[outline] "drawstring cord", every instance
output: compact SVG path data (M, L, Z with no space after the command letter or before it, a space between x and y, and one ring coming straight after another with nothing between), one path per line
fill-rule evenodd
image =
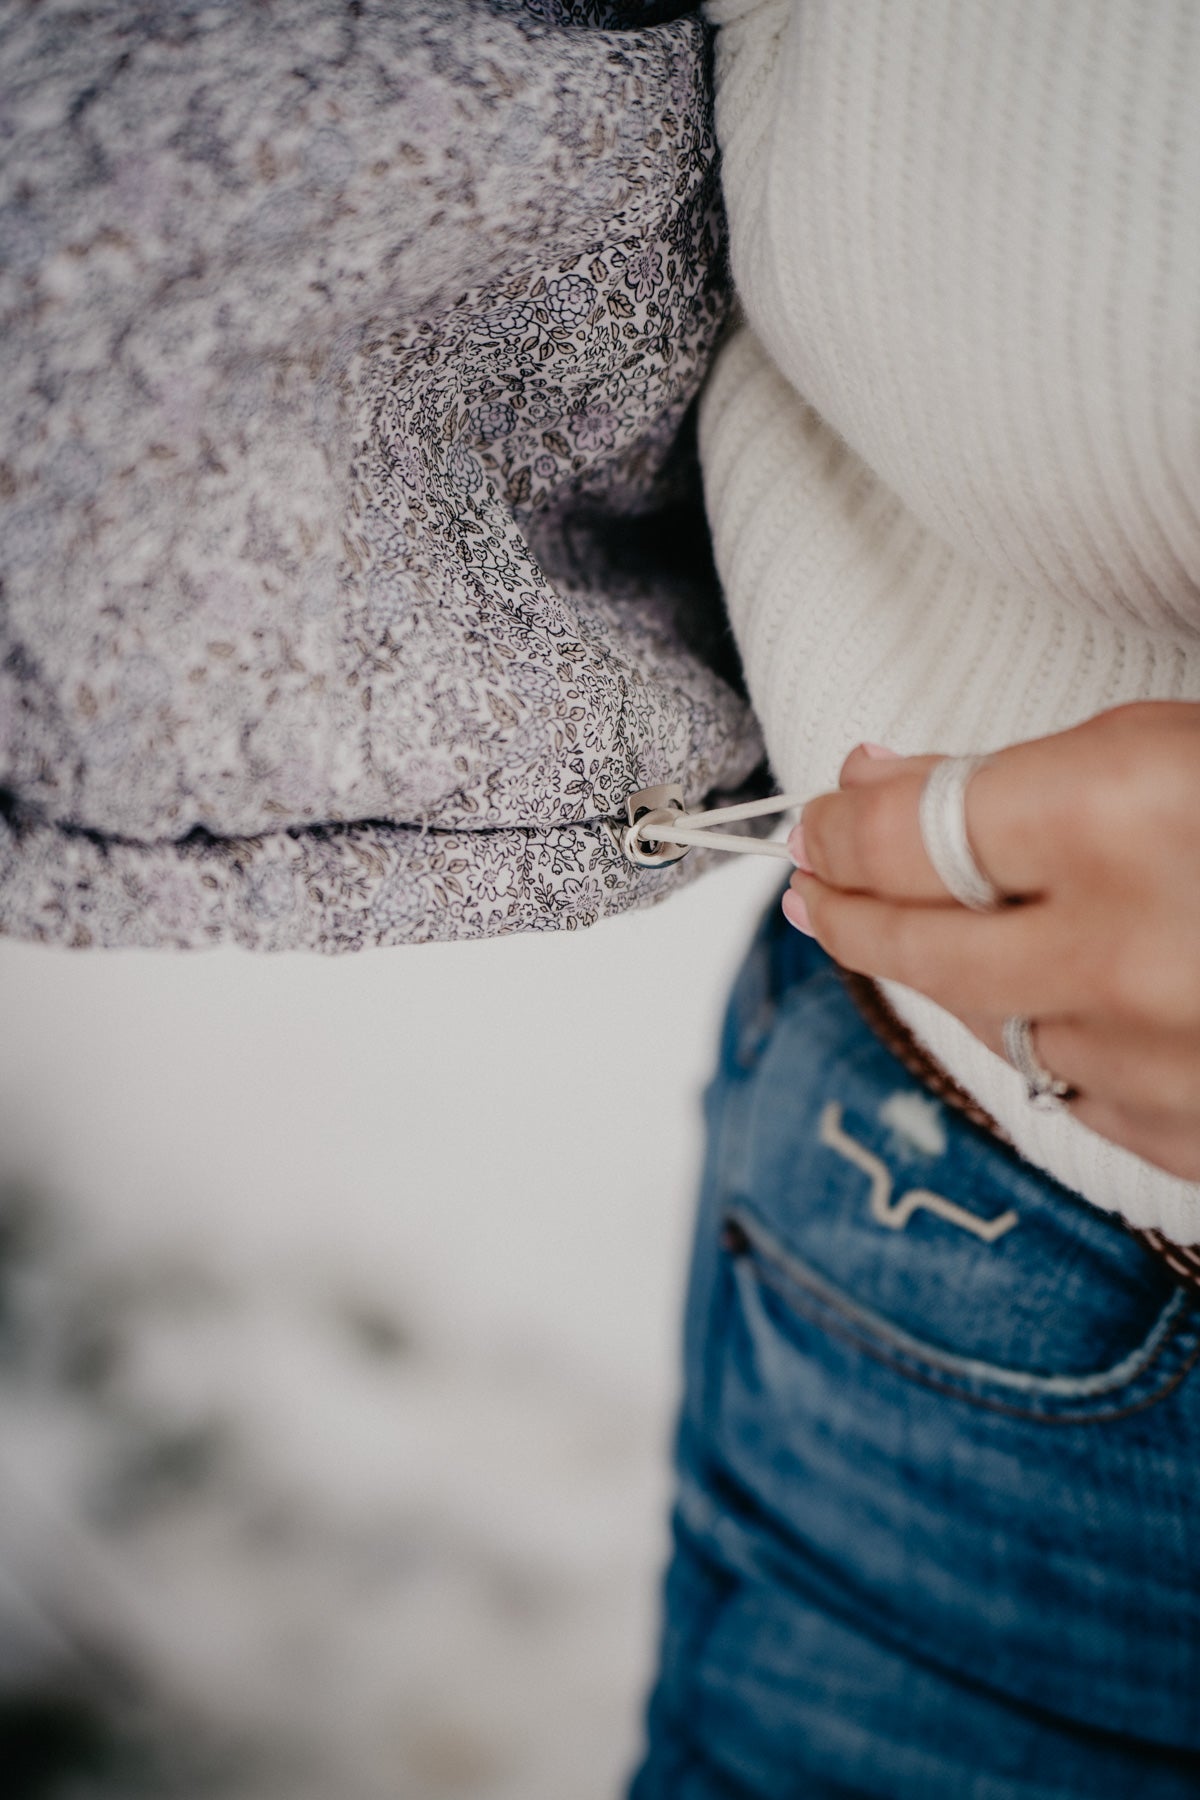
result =
M753 854L791 861L790 854L785 843L761 838L716 831L711 828L798 809L806 803L803 797L784 795L689 814L677 807L660 807L644 812L631 824L626 833L626 850L637 860L665 857L675 848L680 854L693 847L738 854Z

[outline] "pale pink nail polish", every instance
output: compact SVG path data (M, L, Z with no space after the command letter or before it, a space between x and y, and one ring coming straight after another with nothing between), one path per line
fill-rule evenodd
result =
M900 753L888 747L872 743L864 742L859 746L867 756L874 760L887 760L900 759Z
M797 823L789 834L787 841L787 847L792 860L796 867L806 873L814 873L807 857L802 823Z
M815 936L806 903L798 893L789 887L782 896L782 909L789 923L805 935Z

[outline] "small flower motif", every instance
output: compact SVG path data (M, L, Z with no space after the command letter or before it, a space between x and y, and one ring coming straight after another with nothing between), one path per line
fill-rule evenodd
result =
M590 452L612 449L615 443L616 417L611 407L604 402L594 402L587 407L568 416L567 426L579 450Z
M407 447L403 447L393 453L391 461L391 470L403 485L412 492L420 495L424 493L426 484L424 464L421 457L416 450Z
M475 899L494 904L511 891L511 873L500 868L482 864L472 871L472 895Z
M543 453L535 459L532 466L533 472L539 479L546 480L553 479L558 470L558 464L553 456Z
M412 611L414 600L411 581L406 580L404 571L374 568L369 571L363 584L363 590L372 625L378 630L397 629L406 622Z
M591 922L597 917L602 903L602 894L594 881L568 877L561 882L557 897L559 914L569 919Z
M461 783L461 776L455 771L449 752L415 751L403 757L400 769L406 808L412 808L412 816L421 818L443 804Z
M548 422L557 420L561 415L561 399L556 405L550 394L537 387L532 387L528 393L523 411L524 422L529 426L544 425Z
M572 329L584 323L590 315L596 303L597 293L595 285L585 277L576 273L569 273L550 280L546 286L545 306L552 323Z
M514 408L506 402L495 401L477 408L473 421L476 434L482 442L489 443L505 436L514 429L517 418Z
M627 263L624 277L625 283L633 292L636 299L640 302L647 300L663 280L663 258L657 250L647 248L630 257Z
M371 909L376 925L398 940L414 936L430 910L430 895L426 885L409 865L402 863L385 875L372 899Z
M455 443L448 452L446 460L447 475L452 485L464 492L473 492L482 484L483 471L476 457L463 444Z
M505 300L481 316L480 323L484 335L494 342L511 338L527 336L530 331L536 331L538 327L533 304L526 298L515 300Z

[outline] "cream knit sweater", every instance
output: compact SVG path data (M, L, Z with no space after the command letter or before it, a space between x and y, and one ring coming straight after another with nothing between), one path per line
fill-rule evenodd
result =
M811 793L833 785L846 751L865 738L908 753L992 748L1064 727L1124 700L1200 697L1200 8L1182 0L716 0L718 112L735 276L747 324L724 348L704 401L701 448L716 551L751 690L782 787ZM897 1009L946 1067L988 1107L1027 1157L1097 1204L1184 1242L1200 1241L1200 1186L1177 1181L1061 1116L1031 1110L1018 1077L941 1010L904 989L889 990Z

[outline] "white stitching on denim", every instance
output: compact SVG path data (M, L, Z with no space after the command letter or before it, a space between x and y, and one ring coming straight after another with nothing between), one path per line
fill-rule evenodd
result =
M892 1230L903 1230L916 1210L924 1209L991 1244L1019 1223L1018 1213L1010 1209L989 1220L982 1219L946 1197L925 1188L912 1188L892 1203L892 1176L885 1163L843 1129L841 1105L830 1100L820 1114L819 1135L822 1143L844 1157L870 1178L869 1206L872 1217L880 1224Z
M737 1206L727 1216L743 1230L765 1278L784 1283L837 1315L878 1344L892 1365L903 1370L907 1363L918 1376L922 1370L964 1383L964 1396L970 1400L972 1386L1008 1389L1044 1403L1092 1401L1131 1387L1153 1364L1163 1346L1175 1331L1181 1314L1189 1303L1187 1289L1177 1286L1145 1339L1113 1366L1090 1375L1042 1376L951 1353L914 1336L871 1308L865 1307L798 1257L785 1249L751 1212Z

